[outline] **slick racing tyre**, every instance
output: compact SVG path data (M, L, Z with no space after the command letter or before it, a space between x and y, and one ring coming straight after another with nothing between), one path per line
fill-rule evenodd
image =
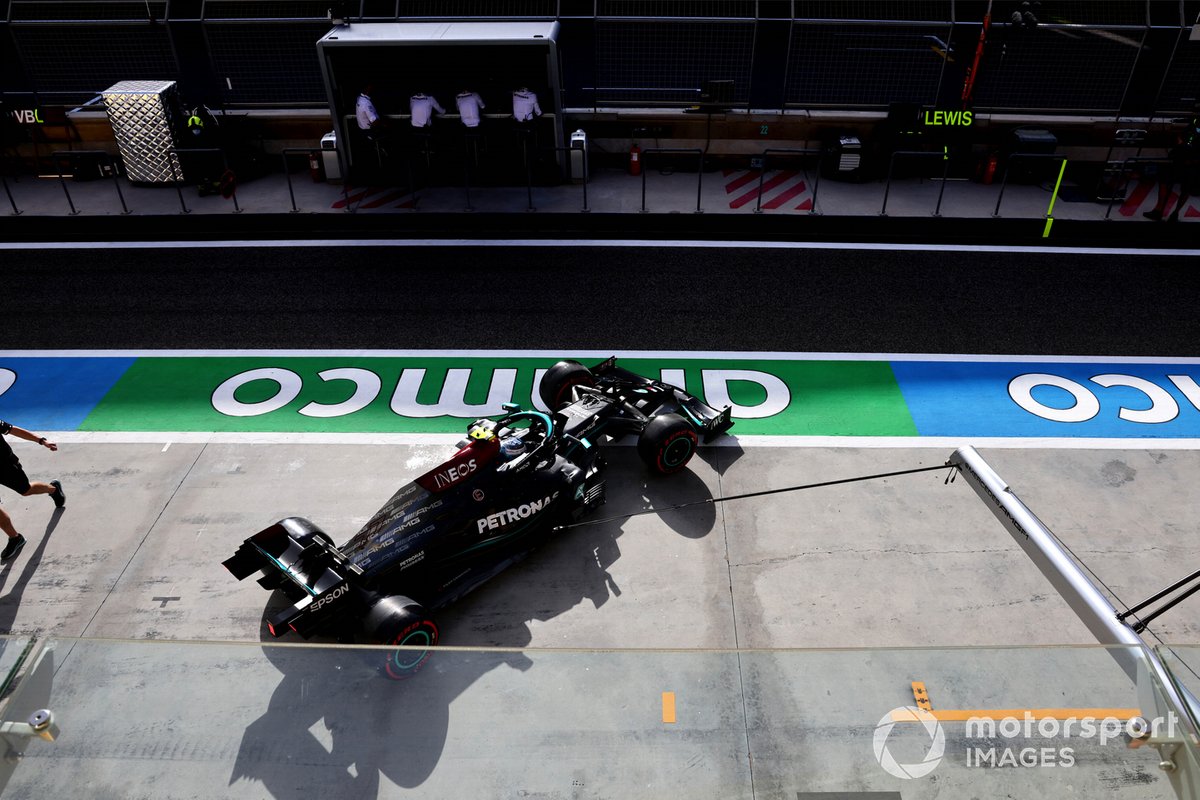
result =
M571 388L580 385L592 387L596 385L595 378L587 367L577 361L565 360L557 363L545 373L539 387L539 395L546 408L553 412L568 404L571 400Z
M397 646L402 649L388 651L383 668L387 677L394 680L403 680L417 673L431 656L431 649L437 644L439 633L436 623L421 605L406 597L397 595L382 598L371 608L364 621L365 632L371 640L378 643Z
M696 451L698 439L696 432L688 421L676 414L665 414L652 420L646 427L639 438L637 446L639 454L645 463L653 470L661 474L670 474L682 470L687 464Z

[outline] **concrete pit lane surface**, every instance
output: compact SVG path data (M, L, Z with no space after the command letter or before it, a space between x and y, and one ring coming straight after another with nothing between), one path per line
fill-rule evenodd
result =
M961 279L916 288L864 336L882 336L907 322L916 353L1043 352L1077 356L1045 362L970 357L914 359L905 349L859 348L857 358L795 357L823 365L783 371L790 402L775 417L738 419L732 439L702 450L681 475L650 476L630 446L608 446L608 501L590 524L572 528L438 616L444 647L409 681L380 678L381 650L278 645L265 633L264 613L277 600L250 581L236 583L220 565L246 537L286 515L305 516L345 542L399 486L446 459L455 437L426 419L400 426L390 408L397 384L384 382L370 405L344 417L308 418L298 408L346 401L354 385L314 379L329 359L306 351L366 340L371 321L347 313L343 287L324 311L308 305L299 281L291 325L266 280L291 258L303 272L308 251L262 250L246 278L275 309L206 321L200 296L172 296L173 270L148 251L129 262L167 277L129 292L134 313L103 327L106 295L85 265L72 267L98 296L96 311L79 314L72 295L62 324L29 315L31 349L0 353L0 418L56 433L59 453L14 445L29 475L63 480L68 507L5 493L3 503L29 541L21 557L0 569L2 629L49 640L52 679L43 698L19 686L11 701L53 706L63 731L56 742L27 742L1 796L326 797L777 797L848 791L867 797L1007 796L1175 797L1154 748L1128 749L1119 733L1021 729L1013 736L940 721L941 743L921 725L890 725L892 710L914 705L913 681L924 683L934 710L1128 712L1142 701L1122 672L965 482L944 469L716 503L698 501L944 464L957 445L973 443L1011 488L1101 581L1112 600L1138 601L1195 569L1197 416L1185 377L1200 377L1182 342L1141 323L1173 308L1178 259L1139 262L1149 277L1126 290L1128 313L1111 324L1075 325L1076 308L1063 309L1072 352L1029 348L1028 318L1049 319L1051 305L999 306L975 334L996 333L995 345L947 346L946 327L911 308L970 308L984 293ZM770 287L751 276L726 288L734 312L695 310L658 327L642 309L623 317L591 307L589 354L639 341L628 359L680 371L704 391L704 369L769 371L758 351L828 352L805 341L839 342L865 313L846 293L865 278L824 288L827 340L809 338L819 325L764 301ZM585 353L556 339L565 310L547 306L506 315L487 336L518 354L446 354L479 341L479 304L427 308L397 318L406 338L404 355L337 351L333 361L417 359L448 376L449 359L510 359L520 388L530 375L527 327L542 331L538 349ZM301 394L268 415L222 418L211 397L229 368L288 369L306 380ZM1062 379L1030 390L1042 410L1068 407L1067 380L1095 397L1097 414L1081 424L1041 418L1007 394L1012 376L1037 373ZM1175 401L1176 417L1157 424L1123 419L1161 395L1091 378L1116 374L1147 380ZM1200 639L1192 597L1151 625L1164 641L1187 644ZM679 350L709 325L720 331L725 362L705 367ZM143 348L254 347L292 331L288 353L163 354ZM727 390L747 410L769 401L771 385ZM233 393L242 404L260 402L275 388L262 383ZM1002 416L945 412L994 399ZM906 255L917 275L937 274L919 255ZM302 326L305 310L342 322ZM1098 292L1115 304L1117 288L1084 286L1081 293ZM485 402L486 388L474 383L463 401ZM411 280L388 290L424 298ZM1138 269L1097 258L1102 272ZM650 255L628 249L630 271ZM994 427L1029 418L1006 436Z

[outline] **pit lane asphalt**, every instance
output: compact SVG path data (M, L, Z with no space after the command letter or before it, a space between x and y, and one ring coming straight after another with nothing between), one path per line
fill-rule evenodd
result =
M1073 651L1056 654L933 651L918 665L909 653L817 652L811 648L1089 643L1093 638L962 482L946 485L942 475L781 496L769 504L731 503L578 528L441 615L447 645L614 648L623 662L591 662L608 693L570 669L572 654L448 655L407 691L387 694L324 658L217 649L209 659L165 642L156 650L104 650L104 638L259 640L268 596L251 583L235 584L217 566L245 536L284 515L308 515L344 539L402 482L442 461L446 447L152 442L22 449L30 474L62 476L71 493L67 510L53 513L44 497L4 499L31 540L22 558L0 572L6 630L101 638L90 659L82 646L55 681L78 731L94 716L91 732L25 763L9 788L26 796L122 785L155 786L160 795L251 798L564 796L585 783L594 797L658 798L671 793L745 798L795 796L796 790L895 789L871 756L872 726L885 709L910 701L908 679L929 680L940 707L1010 707L1064 702L1047 675L1079 684L1080 704L1130 705L1127 689ZM94 251L4 255L10 342L24 348L351 347L700 349L1193 355L1192 263L1179 257L900 252L490 248ZM987 455L1025 500L1124 598L1164 586L1193 562L1197 456L1135 448L1125 451L999 450ZM674 481L649 480L630 448L613 448L609 510L615 512L943 461L949 449L797 448L707 452ZM1153 751L1121 748L1088 755L1075 770L1000 770L1011 796L1061 796L1081 784L1092 797L1172 797ZM906 787L906 797L966 796L980 784L971 770L947 762L935 783ZM141 726L115 731L95 675L144 714ZM1182 606L1155 627L1174 641L1196 641L1195 615ZM652 712L663 689L680 690L680 726L666 729ZM680 664L662 665L629 647L684 648Z
M1194 355L1200 329L1193 302L1200 290L1196 258L1176 255L905 250L522 246L495 244L484 246L374 246L129 249L118 247L3 252L8 347L21 349L210 348L414 348L455 349L552 348L1098 355Z

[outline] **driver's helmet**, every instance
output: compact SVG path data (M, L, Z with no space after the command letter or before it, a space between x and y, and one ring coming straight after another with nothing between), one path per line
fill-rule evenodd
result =
M501 442L501 455L504 460L511 460L525 453L527 448L525 441L520 437L512 436L505 439Z

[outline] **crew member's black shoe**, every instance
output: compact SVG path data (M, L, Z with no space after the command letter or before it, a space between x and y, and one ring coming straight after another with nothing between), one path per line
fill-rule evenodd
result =
M1162 220L1163 216L1163 212L1158 209L1154 209L1143 213L1143 216L1148 219L1158 221Z
M60 482L58 480L54 480L49 483L56 488L50 495L51 498L57 508L63 508L65 505L65 493Z
M9 538L7 543L0 555L0 563L5 563L16 557L22 550L26 542L23 536L18 534L16 537Z

